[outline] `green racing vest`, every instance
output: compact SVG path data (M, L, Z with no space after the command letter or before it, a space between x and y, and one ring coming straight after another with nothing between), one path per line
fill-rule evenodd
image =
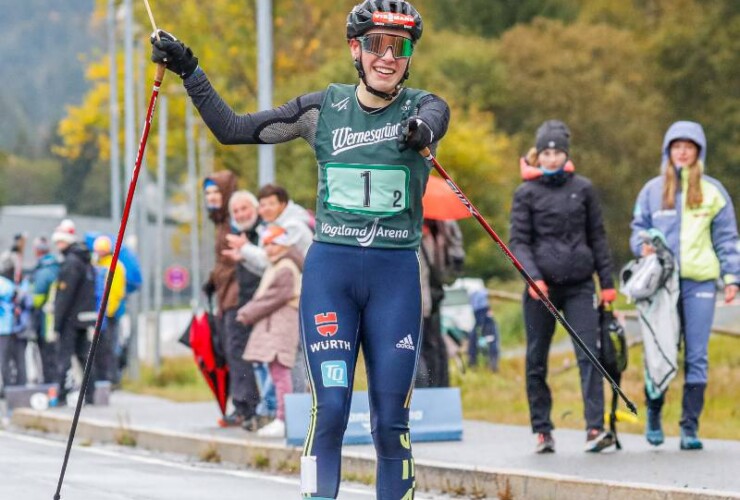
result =
M318 181L316 223L316 241L355 246L379 248L419 248L423 216L422 201L431 166L418 152L410 149L402 152L398 149L397 137L401 121L415 114L419 101L426 93L419 90L405 88L388 107L372 112L363 111L357 100L354 85L331 84L328 88L319 114L315 143L315 149L318 165Z

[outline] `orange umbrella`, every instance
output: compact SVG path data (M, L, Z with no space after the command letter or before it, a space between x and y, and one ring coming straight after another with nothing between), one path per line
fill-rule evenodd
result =
M457 220L470 217L471 213L453 191L449 185L442 178L430 175L424 196L422 201L423 207L424 218L439 220Z

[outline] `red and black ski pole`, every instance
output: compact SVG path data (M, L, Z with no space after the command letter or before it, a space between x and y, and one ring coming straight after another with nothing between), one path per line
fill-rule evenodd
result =
M160 64L157 68L146 117L133 172L129 186L114 250L108 272L103 295L98 311L92 342L84 369L82 382L68 439L63 463L56 491L53 500L60 500L60 494L81 410L89 384L95 354L101 333L101 329L118 260L131 208L144 154L161 84L164 78L165 66Z
M514 266L524 278L530 287L534 290L550 312L566 330L577 345L583 351L594 366L611 385L613 389L623 400L628 408L633 414L637 414L636 407L623 392L619 386L608 373L596 357L588 348L573 328L560 313L542 290L537 285L533 279L499 236L482 216L474 205L460 189L432 154L428 147L419 152L426 159L431 161L436 170L445 180L452 190L475 218L498 245Z

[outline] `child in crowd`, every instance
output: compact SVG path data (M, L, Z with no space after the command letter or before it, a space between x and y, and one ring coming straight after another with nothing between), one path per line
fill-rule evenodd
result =
M263 235L263 244L270 263L265 272L252 300L238 310L237 320L245 324L254 326L243 357L246 361L268 363L271 376L277 392L278 408L275 420L258 431L258 436L269 437L283 437L285 433L285 395L292 392L291 370L295 363L299 338L298 309L303 261L301 253L292 245L285 229L275 224L267 228Z

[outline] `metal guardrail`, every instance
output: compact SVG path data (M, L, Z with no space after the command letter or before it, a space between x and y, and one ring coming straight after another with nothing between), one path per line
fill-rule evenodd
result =
M490 298L500 300L514 302L521 302L522 298L522 294L513 292L504 291L491 289L487 289Z
M712 333L715 334L737 338L740 338L740 330L719 326L712 326ZM620 311L615 311L615 313L622 316L625 320L638 321L638 315L637 311L633 310L618 310Z
M733 337L740 338L740 331L726 328L718 327L713 327L712 332L716 334L719 334Z
M512 302L521 302L522 298L522 294L518 293L492 289L487 289L490 299ZM740 330L721 326L713 326L712 333L736 338L740 338ZM636 321L638 320L637 313L635 310L618 310L614 312L627 320Z

